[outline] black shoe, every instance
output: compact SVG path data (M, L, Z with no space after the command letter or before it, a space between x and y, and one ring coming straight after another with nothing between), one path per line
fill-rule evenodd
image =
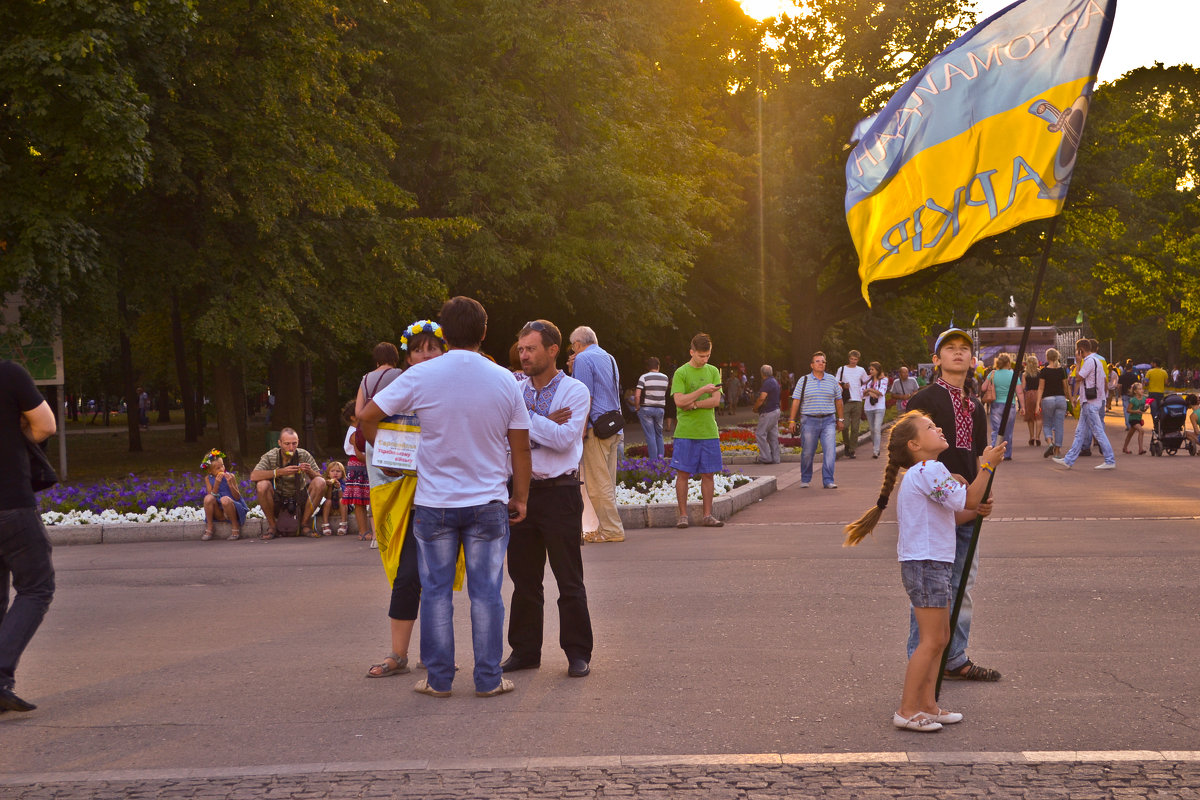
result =
M502 672L513 672L528 669L535 669L540 667L540 661L525 660L520 658L515 654L512 654L504 661L500 665Z
M1079 455L1082 457L1088 457L1092 456L1091 448L1086 448L1081 451Z
M590 673L590 665L588 661L580 658L569 658L568 676L573 677L587 677Z
M0 709L21 712L28 712L36 709L37 706L24 700L19 697L10 689L0 689Z
M1049 458L1053 455L1055 448L1054 444L1050 444L1045 450L1043 454L1043 458Z

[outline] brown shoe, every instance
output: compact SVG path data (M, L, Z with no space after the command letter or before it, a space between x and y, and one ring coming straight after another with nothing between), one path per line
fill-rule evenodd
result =
M689 527L689 519L687 515L679 515L676 526L679 529L685 529Z
M413 687L416 692L439 698L447 698L451 696L451 691L439 691L432 688L429 684L427 679L422 679Z
M705 527L723 527L724 523L723 521L710 514L710 515L705 516L701 524Z
M588 531L583 533L582 540L585 543L600 543L604 541L603 535L598 531Z
M510 679L502 678L499 685L494 689L487 691L476 691L476 697L493 697L501 694L510 692L515 689L515 685Z
M617 543L625 541L625 535L622 533L612 533L612 534L600 532L598 542L607 543Z

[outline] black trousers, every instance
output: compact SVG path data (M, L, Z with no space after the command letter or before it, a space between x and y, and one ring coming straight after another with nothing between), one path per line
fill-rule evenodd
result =
M581 544L583 503L580 488L576 486L531 487L525 520L511 526L507 556L509 573L514 585L511 607L508 640L514 655L525 661L540 661L543 638L545 565L547 557L558 586L559 597L560 645L568 657L591 661L593 637L584 584Z

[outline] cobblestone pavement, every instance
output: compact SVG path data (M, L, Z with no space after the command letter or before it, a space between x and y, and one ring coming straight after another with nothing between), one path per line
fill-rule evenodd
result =
M90 780L57 780L47 775L45 782L17 784L10 778L0 781L1 795L12 800L98 800L110 798L200 798L204 800L255 800L262 798L342 799L426 798L430 800L585 798L756 800L771 798L882 800L923 797L1040 800L1126 800L1130 798L1200 798L1200 753L1159 754L1132 752L1083 756L1071 753L890 754L705 756L689 757L603 757L561 762L557 767L547 758L544 766L488 767L486 760L456 768L352 769L353 765L277 766L233 773L229 770L196 770L121 778L117 772Z

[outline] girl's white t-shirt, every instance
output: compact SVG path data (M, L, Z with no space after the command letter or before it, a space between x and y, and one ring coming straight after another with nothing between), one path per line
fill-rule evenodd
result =
M955 513L965 509L967 487L953 477L943 463L934 460L919 462L906 471L897 494L897 511L899 531L898 542L899 561L928 560L953 563L956 549Z
M888 378L883 375L875 379L870 380L864 384L864 389L874 389L881 392L882 397L876 398L869 395L864 391L863 395L864 401L864 409L868 411L881 410L886 409L886 399L889 382Z

